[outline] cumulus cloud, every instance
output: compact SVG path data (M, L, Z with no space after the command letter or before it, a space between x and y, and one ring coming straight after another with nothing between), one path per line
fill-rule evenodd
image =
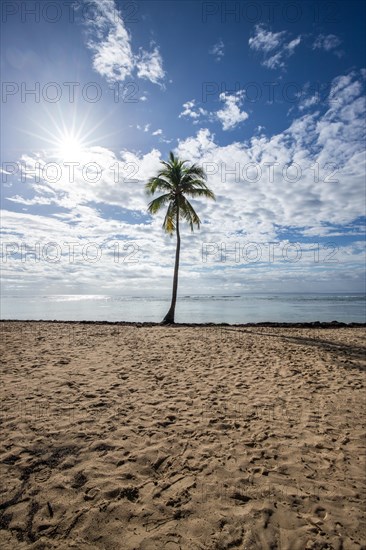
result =
M300 44L301 40L300 36L288 42L287 39L288 34L287 31L282 31L275 33L265 29L267 28L260 24L255 26L255 28L253 36L249 38L249 47L262 55L262 59L261 64L266 67L271 69L284 68L286 59L294 53L296 47Z
M230 212L230 219L223 220L220 212L210 205L206 206L214 225L223 224L223 230L233 232L243 230L259 238L261 233L276 238L275 225L302 228L317 227L317 234L327 235L331 225L349 224L364 214L364 208L360 201L363 185L365 166L365 156L364 149L365 131L363 122L365 114L365 104L362 97L362 85L354 73L337 78L333 83L333 98L329 98L328 109L322 114L315 112L295 118L289 127L282 133L269 137L262 135L254 137L247 143L235 142L225 146L219 146L208 129L201 129L196 136L180 142L178 151L184 158L193 158L196 162L205 163L210 175L209 180L224 210Z
M299 102L299 107L300 111L302 111L318 105L319 101L320 101L320 97L319 93L315 93L314 95L307 97L303 99Z
M195 98L183 104L183 111L179 114L179 118L186 117L193 119L194 123L197 123L201 117L205 116L209 113L207 111L201 107L197 107Z
M242 103L242 99L243 93L240 91L234 94L220 93L220 100L224 102L225 106L223 109L217 111L216 115L218 119L222 124L223 130L227 130L235 128L239 124L244 121L248 118L248 114L244 111L239 110Z
M364 250L361 240L364 209L360 196L363 191L366 162L364 148L365 131L364 127L365 105L363 100L364 84L357 72L335 78L325 111L308 113L294 119L287 129L277 135L267 136L262 133L248 140L219 145L214 135L206 128L199 129L196 134L180 141L175 151L183 158L202 165L208 174L208 183L217 196L217 201L193 201L202 221L201 232L185 232L182 253L181 288L194 284L197 292L209 289L243 287L268 290L268 284L298 288L298 276L309 291L314 289L314 282L327 290L338 281L340 285L360 285ZM3 228L8 241L47 242L74 241L84 243L91 241L104 245L114 239L137 243L140 249L139 262L134 268L114 263L108 255L98 264L39 264L24 263L20 275L19 262L13 255L7 263L5 275L7 288L20 283L27 285L37 284L43 289L54 280L75 286L75 281L108 292L116 288L140 291L141 282L148 286L156 277L170 288L172 263L174 256L174 240L165 236L161 229L164 213L151 219L146 213L147 199L144 193L144 182L160 168L161 153L156 149L144 154L123 150L118 155L100 146L88 149L71 182L66 170L58 181L46 177L42 167L54 159L41 152L38 156L24 155L23 160L33 169L36 162L40 162L39 177L27 178L22 185L25 192L7 198L30 209L28 213L4 211L2 218ZM307 237L307 244L302 243L304 258L296 265L268 263L268 242L278 243L280 254L285 242L281 237L281 230L294 232L301 238ZM336 256L338 264L314 264L314 250L319 238L351 233L356 237L354 243L340 247ZM263 259L257 264L245 262L241 255L241 265L236 264L231 251L237 243L255 242L261 245ZM227 257L226 264L212 255L206 265L202 261L202 248L205 243L216 243L220 255L222 247ZM90 182L82 169L88 162L96 162L101 168L101 176ZM37 204L46 208L51 201L56 209L54 214L42 216L32 210ZM102 210L114 206L121 214L105 216ZM329 251L320 244L320 260L324 260Z
M80 155L79 162L72 166L59 158L44 155L42 159L38 157L25 155L20 159L21 171L21 177L30 181L32 187L36 194L32 200L32 204L44 204L45 199L60 207L69 208L73 205L85 205L91 202L113 204L122 208L142 211L146 209L146 203L143 186L147 178L159 168L161 155L157 149L153 149L144 155L140 155L124 150L117 155L108 149L101 147L89 147ZM18 196L8 198L22 203L22 198ZM27 204L30 199L24 199L23 204Z
M153 83L158 84L162 82L165 76L165 73L163 69L163 65L162 58L160 54L159 49L155 46L152 52L141 50L140 54L136 60L137 74L139 78L146 79Z
M233 216L229 223L235 223L235 218L241 226L245 217L248 227L262 220L267 228L274 224L303 227L308 226L310 222L319 225L326 221L336 224L348 223L364 213L359 199L364 175L365 159L364 149L365 131L364 125L365 105L363 98L364 83L355 72L337 77L333 81L327 109L321 114L318 110L295 118L286 130L270 137L262 133L253 137L249 142L235 142L220 147L210 129L202 128L196 134L180 142L176 152L193 161L214 163L210 179L223 204L229 201ZM124 150L118 155L103 147L91 147L85 151L71 178L70 167L62 167L61 176L45 170L46 164L58 159L44 155L23 155L20 161L24 167L25 183L42 200L68 201L74 204L86 204L93 202L113 204L132 210L144 211L146 207L143 185L147 178L160 167L161 154L156 148L143 155ZM222 123L230 127L245 116L236 112L234 116L222 115ZM100 174L95 169L83 174L83 166L94 162L100 169ZM238 104L225 93L223 99L230 109ZM156 129L152 135L162 135L161 129ZM20 201L19 193L14 199Z
M93 68L109 82L122 82L132 75L136 69L138 78L146 79L153 83L162 85L165 75L162 58L157 45L152 45L153 49L148 52L141 47L138 54L133 53L131 45L131 37L125 26L122 16L118 10L114 0L92 0L88 5L95 7L97 14L95 18L88 19L87 24L88 33L87 46L93 53Z
M237 91L235 94L229 94L224 92L219 95L219 100L224 103L224 107L216 111L209 111L197 106L196 101L193 99L183 104L184 110L180 113L179 118L186 117L193 119L193 123L197 124L203 120L218 121L222 124L222 129L225 131L235 128L239 124L247 119L249 115L244 111L240 110L243 100L243 91Z

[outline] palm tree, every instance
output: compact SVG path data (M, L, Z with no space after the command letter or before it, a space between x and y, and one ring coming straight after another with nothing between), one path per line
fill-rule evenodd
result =
M157 191L161 191L165 193L149 202L148 208L149 214L154 214L167 205L167 209L163 225L163 229L172 236L175 231L177 237L172 297L170 308L163 320L161 324L173 324L174 322L178 283L178 276L180 252L180 230L179 225L180 219L186 220L193 231L195 225L199 228L201 223L199 218L193 207L186 197L187 196L194 198L203 197L209 198L215 200L215 195L207 186L205 182L206 175L203 169L197 165L185 166L188 161L179 160L171 151L168 162L162 161L163 167L156 176L150 178L145 188L148 195L152 195Z

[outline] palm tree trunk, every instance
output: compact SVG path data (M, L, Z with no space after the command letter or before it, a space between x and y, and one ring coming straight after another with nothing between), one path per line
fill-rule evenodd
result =
M176 301L177 297L178 279L179 264L180 254L180 242L179 219L179 205L177 211L176 225L176 229L177 241L176 246L175 265L174 270L173 285L172 298L170 308L168 312L164 318L161 324L174 324L175 312Z

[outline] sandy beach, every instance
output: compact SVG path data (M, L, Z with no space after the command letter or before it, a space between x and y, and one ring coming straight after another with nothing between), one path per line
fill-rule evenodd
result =
M321 328L185 326L172 327L107 324L26 322L1 322L1 428L0 467L2 487L0 502L0 546L4 549L15 549L196 550L233 549L264 550L357 550L366 548L365 486L365 327Z

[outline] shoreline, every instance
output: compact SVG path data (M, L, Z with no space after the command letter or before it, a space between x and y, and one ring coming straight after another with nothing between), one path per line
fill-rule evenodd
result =
M18 319L0 319L0 323L51 323L70 324L120 326L147 327L160 327L173 328L188 327L197 328L220 327L238 328L259 327L286 328L302 328L306 329L317 328L330 329L339 328L366 328L366 323L353 322L347 323L339 321L322 322L318 321L306 322L273 322L269 321L250 323L216 323L212 322L202 323L185 323L163 324L158 322L118 321L103 321L81 320L60 320L28 319L24 320Z

